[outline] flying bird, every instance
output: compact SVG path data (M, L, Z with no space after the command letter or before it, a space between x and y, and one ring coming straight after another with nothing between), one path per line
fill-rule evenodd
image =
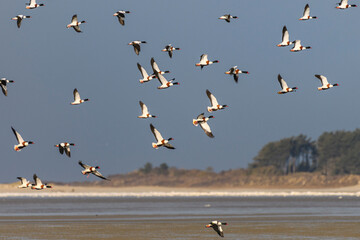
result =
M224 234L222 229L222 225L228 225L227 223L223 223L219 221L211 221L210 223L206 225L206 228L212 228L214 229L216 233L218 233L219 236L224 237Z
M218 18L224 20L229 23L230 23L230 20L233 19L237 19L238 17L237 16L233 16L229 14L225 14L227 15L224 15Z
M155 75L158 79L161 84L162 85L156 88L161 89L165 89L170 87L174 85L179 85L179 83L177 82L172 82L176 79L174 78L168 81L167 81L165 77L158 72L155 72Z
M22 177L17 177L17 180L18 178L21 182L21 185L18 186L18 188L27 188L32 186L32 185L26 178Z
M287 84L283 78L282 78L280 74L278 74L278 81L282 89L282 90L277 93L280 94L286 94L284 93L292 92L298 89L299 88L295 87L289 88Z
M76 14L74 15L73 15L71 23L67 25L67 28L73 27L74 30L79 33L82 32L80 29L79 25L83 23L86 23L86 21L83 21L79 22Z
M236 83L238 83L239 74L243 73L245 74L249 74L249 72L247 71L242 71L236 68L238 67L236 66L233 67L229 69L230 70L224 73L226 74L233 75L233 77Z
M148 43L145 41L133 41L131 42L127 45L132 45L134 48L135 53L138 55L139 55L141 49L140 46L141 43Z
M206 93L208 97L209 98L211 103L211 107L207 107L208 112L211 112L223 109L229 106L225 105L220 105L214 95L208 90L206 90Z
M2 91L5 96L7 96L8 92L7 89L7 85L8 83L12 83L14 82L13 80L9 80L5 78L1 78L0 80L0 84Z
M32 9L37 8L41 6L46 6L43 4L38 4L37 5L36 0L30 0L30 2L26 4L26 6L27 4L26 9Z
M71 157L70 146L75 146L75 144L74 143L70 143L65 142L61 143L54 146L59 148L60 155L61 154L63 154L65 150L65 153L68 157Z
M198 126L200 123L200 126L204 131L207 136L211 138L214 138L214 135L213 135L211 130L210 127L207 122L210 118L214 118L213 116L205 117L203 112L201 114L197 116L197 119L193 119L193 124L194 126Z
M210 61L208 59L208 55L206 54L202 54L200 57L200 62L195 64L196 66L200 66L202 70L204 66L206 66L210 65L214 63L218 63L219 62L218 60Z
M176 48L174 47L170 44L169 44L163 49L161 50L164 52L168 52L170 58L172 58L173 54L173 51L178 50L180 50L180 48Z
M294 43L292 42L290 42L289 37L289 33L286 26L284 26L282 32L282 42L276 46L281 47L283 47L288 46Z
M22 149L26 147L30 144L34 144L34 142L30 141L24 141L20 134L12 127L11 128L17 140L18 144L16 145L14 145L14 150L18 152Z
M20 28L21 24L23 19L27 18L31 18L31 16L20 15L16 15L18 16L12 18L12 20L17 20L17 27Z
M357 5L350 5L348 4L348 0L341 0L341 1L336 8L339 9L346 9L352 7L357 7Z
M74 105L78 105L84 102L89 101L89 99L81 99L80 95L77 89L75 88L73 92L74 100L74 101L69 104Z
M158 143L152 143L152 147L156 149L159 147L163 146L169 149L176 149L168 142L174 139L173 138L165 139L162 136L158 130L151 124L150 123L150 128L157 142Z
M124 26L125 24L125 20L124 22L125 17L125 13L126 14L130 13L130 11L126 11L122 10L120 11L119 11L113 14L113 16L116 16L117 17L120 24Z
M335 86L339 86L340 85L336 83L332 85L333 84L330 84L325 76L321 75L315 75L315 77L316 77L321 81L322 85L323 86L319 87L318 88L319 91L324 90L326 90Z
M154 75L148 75L148 74L144 68L138 63L137 62L137 66L143 78L139 80L141 84L142 83L147 82L154 78L155 78L157 77L153 74Z
M40 177L39 179L35 173L33 176L33 178L35 182L35 184L31 186L31 189L36 190L40 190L48 188L52 188L52 186L48 185L46 184L48 183L43 184L41 180L40 181Z
M142 111L142 115L138 116L138 118L155 118L158 117L154 115L150 115L147 107L142 101L139 101L140 106Z
M156 72L162 75L162 74L169 73L171 72L169 71L161 71L154 59L155 58L151 58L151 61L150 61L153 71L153 75L157 76L156 75Z
M84 168L84 170L82 172L83 175L86 175L86 173L88 177L90 173L102 179L110 181L111 180L106 178L98 171L96 170L101 168L98 166L93 167L89 165L82 163L82 161L80 161L78 162L80 166Z
M310 9L309 4L306 4L305 8L304 9L303 16L298 20L304 20L313 19L317 19L317 17L315 16L310 16Z
M289 51L296 52L306 49L311 49L311 47L309 46L305 47L301 45L301 40L295 40L294 43L294 47Z

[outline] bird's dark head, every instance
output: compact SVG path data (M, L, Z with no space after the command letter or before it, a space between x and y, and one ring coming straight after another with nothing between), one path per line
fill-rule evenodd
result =
M228 107L228 105L223 105L223 109L224 108Z
M175 140L173 138L169 138L168 141Z
M81 21L81 23L86 23L86 21Z
M209 118L214 118L214 116L213 117L212 115L207 118L211 119Z
M335 83L337 84L332 85L335 86L339 86L339 84Z
M73 143L71 143L68 145L75 146L75 144Z
M177 82L173 82L173 85L181 85Z
M213 63L218 63L219 61L218 60L214 60Z
M29 140L28 144L34 144L34 142L30 141Z
M99 166L95 166L95 169L100 169L100 167Z

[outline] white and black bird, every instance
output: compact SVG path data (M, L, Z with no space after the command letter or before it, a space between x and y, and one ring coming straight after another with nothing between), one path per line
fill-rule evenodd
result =
M281 47L283 47L288 46L294 43L289 40L290 39L289 37L289 33L286 26L284 26L282 32L282 42L276 46Z
M176 149L168 142L175 139L171 138L167 139L164 139L158 130L151 124L150 123L150 128L157 142L156 143L152 143L152 147L156 149L159 147L163 146L169 149Z
M73 143L63 142L54 146L59 148L60 155L61 153L62 155L65 151L65 153L68 157L72 157L71 156L70 146L75 146L75 144Z
M97 169L101 169L100 168L99 166L95 166L95 167L82 163L82 161L77 162L79 163L79 165L85 170L82 170L82 174L85 175L89 176L90 173L102 179L110 181L110 179L108 179L101 174Z
M89 99L81 99L80 95L76 87L73 91L74 101L69 104L74 105L78 105L84 102L89 101Z
M138 118L144 118L142 119L151 118L155 118L158 116L152 115L150 114L146 105L141 101L139 101L140 106L142 111L142 115L138 116Z
M133 41L131 42L127 45L132 45L137 56L138 54L139 56L140 50L141 52L140 44L143 43L148 43L145 41Z
M36 0L30 0L30 2L26 4L26 9L33 9L37 8L41 6L46 6L43 4L38 4L37 5Z
M230 23L230 20L233 19L237 19L238 17L237 16L233 16L229 14L225 14L227 15L224 15L220 17L219 18L219 19L224 20L229 23Z
M70 24L67 25L67 28L73 27L74 30L79 33L82 32L79 26L81 24L86 23L86 21L80 21L79 23L77 16L77 14L76 14L72 16L72 20Z
M27 188L32 186L32 185L26 178L22 177L17 177L17 180L18 178L21 182L21 185L18 186L18 188Z
M193 119L193 124L194 126L198 126L200 123L200 126L208 137L213 138L214 138L214 135L213 135L209 125L207 123L209 119L214 118L213 116L206 117L205 118L204 113L202 113L198 115L196 119Z
M206 54L202 54L200 57L200 62L195 64L195 66L200 66L202 70L204 66L206 66L210 65L214 63L218 63L219 62L218 60L210 61L208 59L208 55Z
M165 89L170 87L174 85L179 85L179 83L177 82L172 82L176 79L174 78L168 81L165 77L158 72L155 72L155 75L161 84L161 86L156 87L159 89Z
M348 2L348 0L341 0L341 1L336 8L339 9L346 9L352 7L357 7L357 5L353 4L354 5L349 5Z
M153 69L153 75L157 76L156 75L156 72L162 75L162 74L169 73L171 72L169 71L161 71L156 62L153 57L152 59L151 57L151 61L150 61L152 69Z
M16 15L18 16L12 18L12 20L16 20L17 22L17 27L20 28L21 26L22 20L27 18L31 18L31 16L20 15Z
M178 50L180 50L180 48L176 48L174 47L170 44L169 44L163 49L161 50L164 52L168 52L169 57L172 58L173 54L173 51Z
M306 20L313 19L317 19L317 17L315 16L310 16L310 9L309 4L306 4L305 8L304 9L303 16L298 20Z
M293 92L299 88L295 87L289 88L287 84L283 78L282 78L280 74L278 74L278 81L282 89L282 90L277 93L280 94L284 94L289 92Z
M124 21L125 17L125 14L129 14L130 12L131 11L127 11L121 10L117 12L112 15L117 17L120 24L124 26L125 24L125 19Z
M148 75L147 71L138 63L137 62L137 66L143 78L139 80L141 84L142 83L147 82L154 78L156 78L156 76L154 74L150 75Z
M210 223L206 225L206 228L213 228L218 235L222 237L224 237L223 228L222 230L222 225L228 225L227 223L223 223L219 221L211 221Z
M322 85L323 86L319 87L318 88L319 91L324 90L330 89L331 88L335 86L339 86L340 85L336 83L334 84L330 84L325 76L321 75L318 75L318 74L314 76L317 78L321 81Z
M13 80L9 80L5 78L1 78L0 80L0 84L2 91L5 96L7 96L8 92L7 89L7 85L8 83L12 83L14 82Z
M39 179L35 173L33 176L33 177L35 184L31 186L31 189L36 190L42 190L47 188L51 188L53 187L47 184L48 183L43 184L41 180L40 181L40 177Z
M18 144L16 145L14 145L14 150L18 152L22 149L26 147L30 144L34 144L34 142L30 141L24 141L21 135L12 127L11 128L17 140Z
M244 74L249 74L249 72L248 71L244 71L237 69L237 66L235 66L231 68L230 67L229 71L225 72L225 74L233 75L234 80L237 84L238 83L239 75L239 74L243 73Z
M306 49L311 49L311 47L310 46L306 46L306 47L301 45L301 40L295 40L294 43L294 45L292 49L290 49L290 51L295 52L296 52Z
M220 105L214 95L208 90L206 90L206 93L211 103L211 106L209 107L207 107L208 112L211 112L224 109L225 108L229 106L225 105Z

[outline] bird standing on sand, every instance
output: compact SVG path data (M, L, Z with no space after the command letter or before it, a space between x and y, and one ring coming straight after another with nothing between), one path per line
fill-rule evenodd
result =
M210 223L206 225L206 228L212 228L217 232L219 236L224 237L224 234L222 229L222 225L228 225L227 223L223 223L219 221L214 220L216 221L211 221Z
M18 142L18 144L16 145L14 145L14 150L18 152L22 149L26 147L30 144L35 144L31 141L24 141L20 134L12 127L11 128Z
M93 167L89 165L82 163L82 161L80 161L78 162L80 166L84 168L84 170L82 172L83 175L86 175L87 173L87 177L88 177L90 173L96 176L105 180L106 180L110 181L111 180L106 178L98 171L96 170L101 168L98 166Z
M79 22L76 14L74 15L73 15L71 23L67 25L67 28L73 27L74 30L79 33L82 32L80 29L79 25L83 23L86 23L86 21L83 21Z

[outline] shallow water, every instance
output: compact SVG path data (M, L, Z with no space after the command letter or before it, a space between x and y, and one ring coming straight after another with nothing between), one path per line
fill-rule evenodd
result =
M351 239L360 239L360 197L345 197L341 198L335 197L170 197L157 197L134 198L125 197L87 198L82 197L72 198L2 198L0 206L0 239L165 239L216 239L220 237L211 229L205 229L204 225L214 219L228 222L229 226L224 226L225 238L230 239Z

